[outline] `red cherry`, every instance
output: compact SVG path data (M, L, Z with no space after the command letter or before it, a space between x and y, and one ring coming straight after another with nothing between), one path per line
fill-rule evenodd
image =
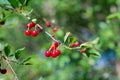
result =
M3 19L1 22L0 20L0 25L4 25L5 23L5 21Z
M27 28L31 28L35 26L37 24L35 22L31 22L27 24Z
M87 50L84 49L80 50L80 53L85 53L86 51Z
M33 30L32 32L32 36L35 37L38 35L38 31L37 30Z
M46 57L50 57L51 56L51 52L50 51L46 51L45 54Z
M73 43L73 44L70 45L71 48L75 47L77 45Z
M78 47L80 44L80 42L78 41L75 42L75 47Z
M25 32L26 37L27 36L30 36L31 34L31 32L28 28Z
M50 49L52 50L56 50L56 49L55 45L52 45Z
M7 70L5 69L1 69L0 71L2 74L6 74L7 72Z
M61 52L60 50L55 50L56 55L58 56L62 53Z
M54 27L53 32L57 32L58 30L58 28L56 27Z
M55 47L58 47L59 46L59 42L57 42L55 41L53 45L55 45Z
M56 58L57 56L56 52L54 50L51 55L53 58Z
M47 27L51 27L51 22L50 21L46 21L46 25Z

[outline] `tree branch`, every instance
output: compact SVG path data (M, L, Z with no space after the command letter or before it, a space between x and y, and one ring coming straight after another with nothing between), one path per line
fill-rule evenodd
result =
M12 67L12 65L11 65L9 60L6 56L2 55L2 57L6 63L10 68L15 78L15 80L19 80L17 76L17 75Z
M53 41L58 42L60 42L54 38L51 34L46 31L45 32Z

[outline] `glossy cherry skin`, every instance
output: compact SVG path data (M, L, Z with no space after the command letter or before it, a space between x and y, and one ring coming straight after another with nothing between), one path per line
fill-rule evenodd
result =
M30 36L31 34L31 32L28 28L25 32L26 37L27 36Z
M33 30L32 32L32 36L35 37L38 35L38 31L37 30Z
M58 47L59 46L59 42L57 42L55 41L53 45L55 45L55 47Z
M31 22L27 24L27 28L31 28L35 26L37 24L35 22Z
M51 52L50 51L46 51L45 54L46 57L50 57L51 56Z
M58 56L62 53L61 52L60 50L55 50L56 55Z
M56 50L56 46L54 45L52 45L51 48L52 51Z
M51 55L53 58L56 58L57 56L56 52L54 50Z
M6 74L7 72L7 70L5 69L0 69L0 71L2 74Z

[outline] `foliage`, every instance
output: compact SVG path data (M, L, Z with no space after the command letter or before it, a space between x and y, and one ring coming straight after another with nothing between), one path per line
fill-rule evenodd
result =
M0 49L4 51L5 55L12 59L14 69L18 76L20 80L39 80L37 79L44 80L79 80L77 79L84 80L97 80L102 79L100 80L110 79L117 80L116 74L115 73L114 66L109 65L104 68L96 68L96 61L101 57L99 56L104 57L99 54L99 52L106 54L108 54L109 50L111 49L115 51L114 53L117 57L118 60L119 58L119 51L120 53L119 44L119 16L120 16L118 8L119 8L119 0L83 0L75 0L71 1L67 0L60 0L62 1L56 0L14 0L1 0L0 3L0 21L5 21L5 25L0 25L0 42L1 44ZM33 21L36 20L36 23L40 24L45 30L46 31L54 35L62 45L60 45L59 50L60 48L62 54L57 58L55 59L51 58L47 58L44 56L44 52L49 49L53 41L53 40L48 37L44 32L39 34L39 36L34 38L32 37L27 37L23 34L26 28L26 24L33 20ZM53 23L52 27L49 29L46 28L45 25L43 18L47 19ZM81 45L77 47L71 48L70 45L71 44L75 43L76 39L82 43ZM2 75L1 79L3 77L7 80L13 80L13 75L11 78L11 72L6 75ZM55 33L51 30L56 26L60 29ZM81 52L79 51L83 49L84 49L88 51L84 54L80 53ZM29 66L23 66L24 64L28 65ZM21 47L25 47L25 51L24 48L19 48ZM17 64L22 64L22 66L21 65ZM27 19L30 18L29 20ZM110 69L113 68L112 70ZM26 74L28 75L23 75Z

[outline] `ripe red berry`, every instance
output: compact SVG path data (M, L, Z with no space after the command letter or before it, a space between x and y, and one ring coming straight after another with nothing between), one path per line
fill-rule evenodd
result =
M52 45L50 49L53 50L57 49L56 48L55 45Z
M78 47L80 44L80 42L78 41L75 42L75 47Z
M38 31L37 30L33 30L32 32L32 36L35 37L38 35Z
M1 22L0 20L0 25L4 25L5 23L5 21L3 19Z
M27 28L31 28L35 26L37 24L35 22L31 22L27 24Z
M80 50L80 53L85 53L86 51L87 50L84 49Z
M51 27L51 22L50 21L46 21L46 25L47 27Z
M59 46L59 42L57 42L55 41L53 45L55 45L55 47L58 47Z
M46 57L50 57L51 56L51 52L50 51L46 51L45 54Z
M75 47L77 45L73 43L73 44L70 45L71 48Z
M7 70L5 69L1 69L0 71L2 74L6 74L7 72Z
M30 36L31 34L31 32L28 28L25 32L26 37L27 36Z
M54 27L53 32L57 32L58 30L58 28L56 27Z
M57 56L56 52L54 50L51 55L53 58L56 58Z
M58 56L62 53L61 52L60 50L55 50L56 55Z

